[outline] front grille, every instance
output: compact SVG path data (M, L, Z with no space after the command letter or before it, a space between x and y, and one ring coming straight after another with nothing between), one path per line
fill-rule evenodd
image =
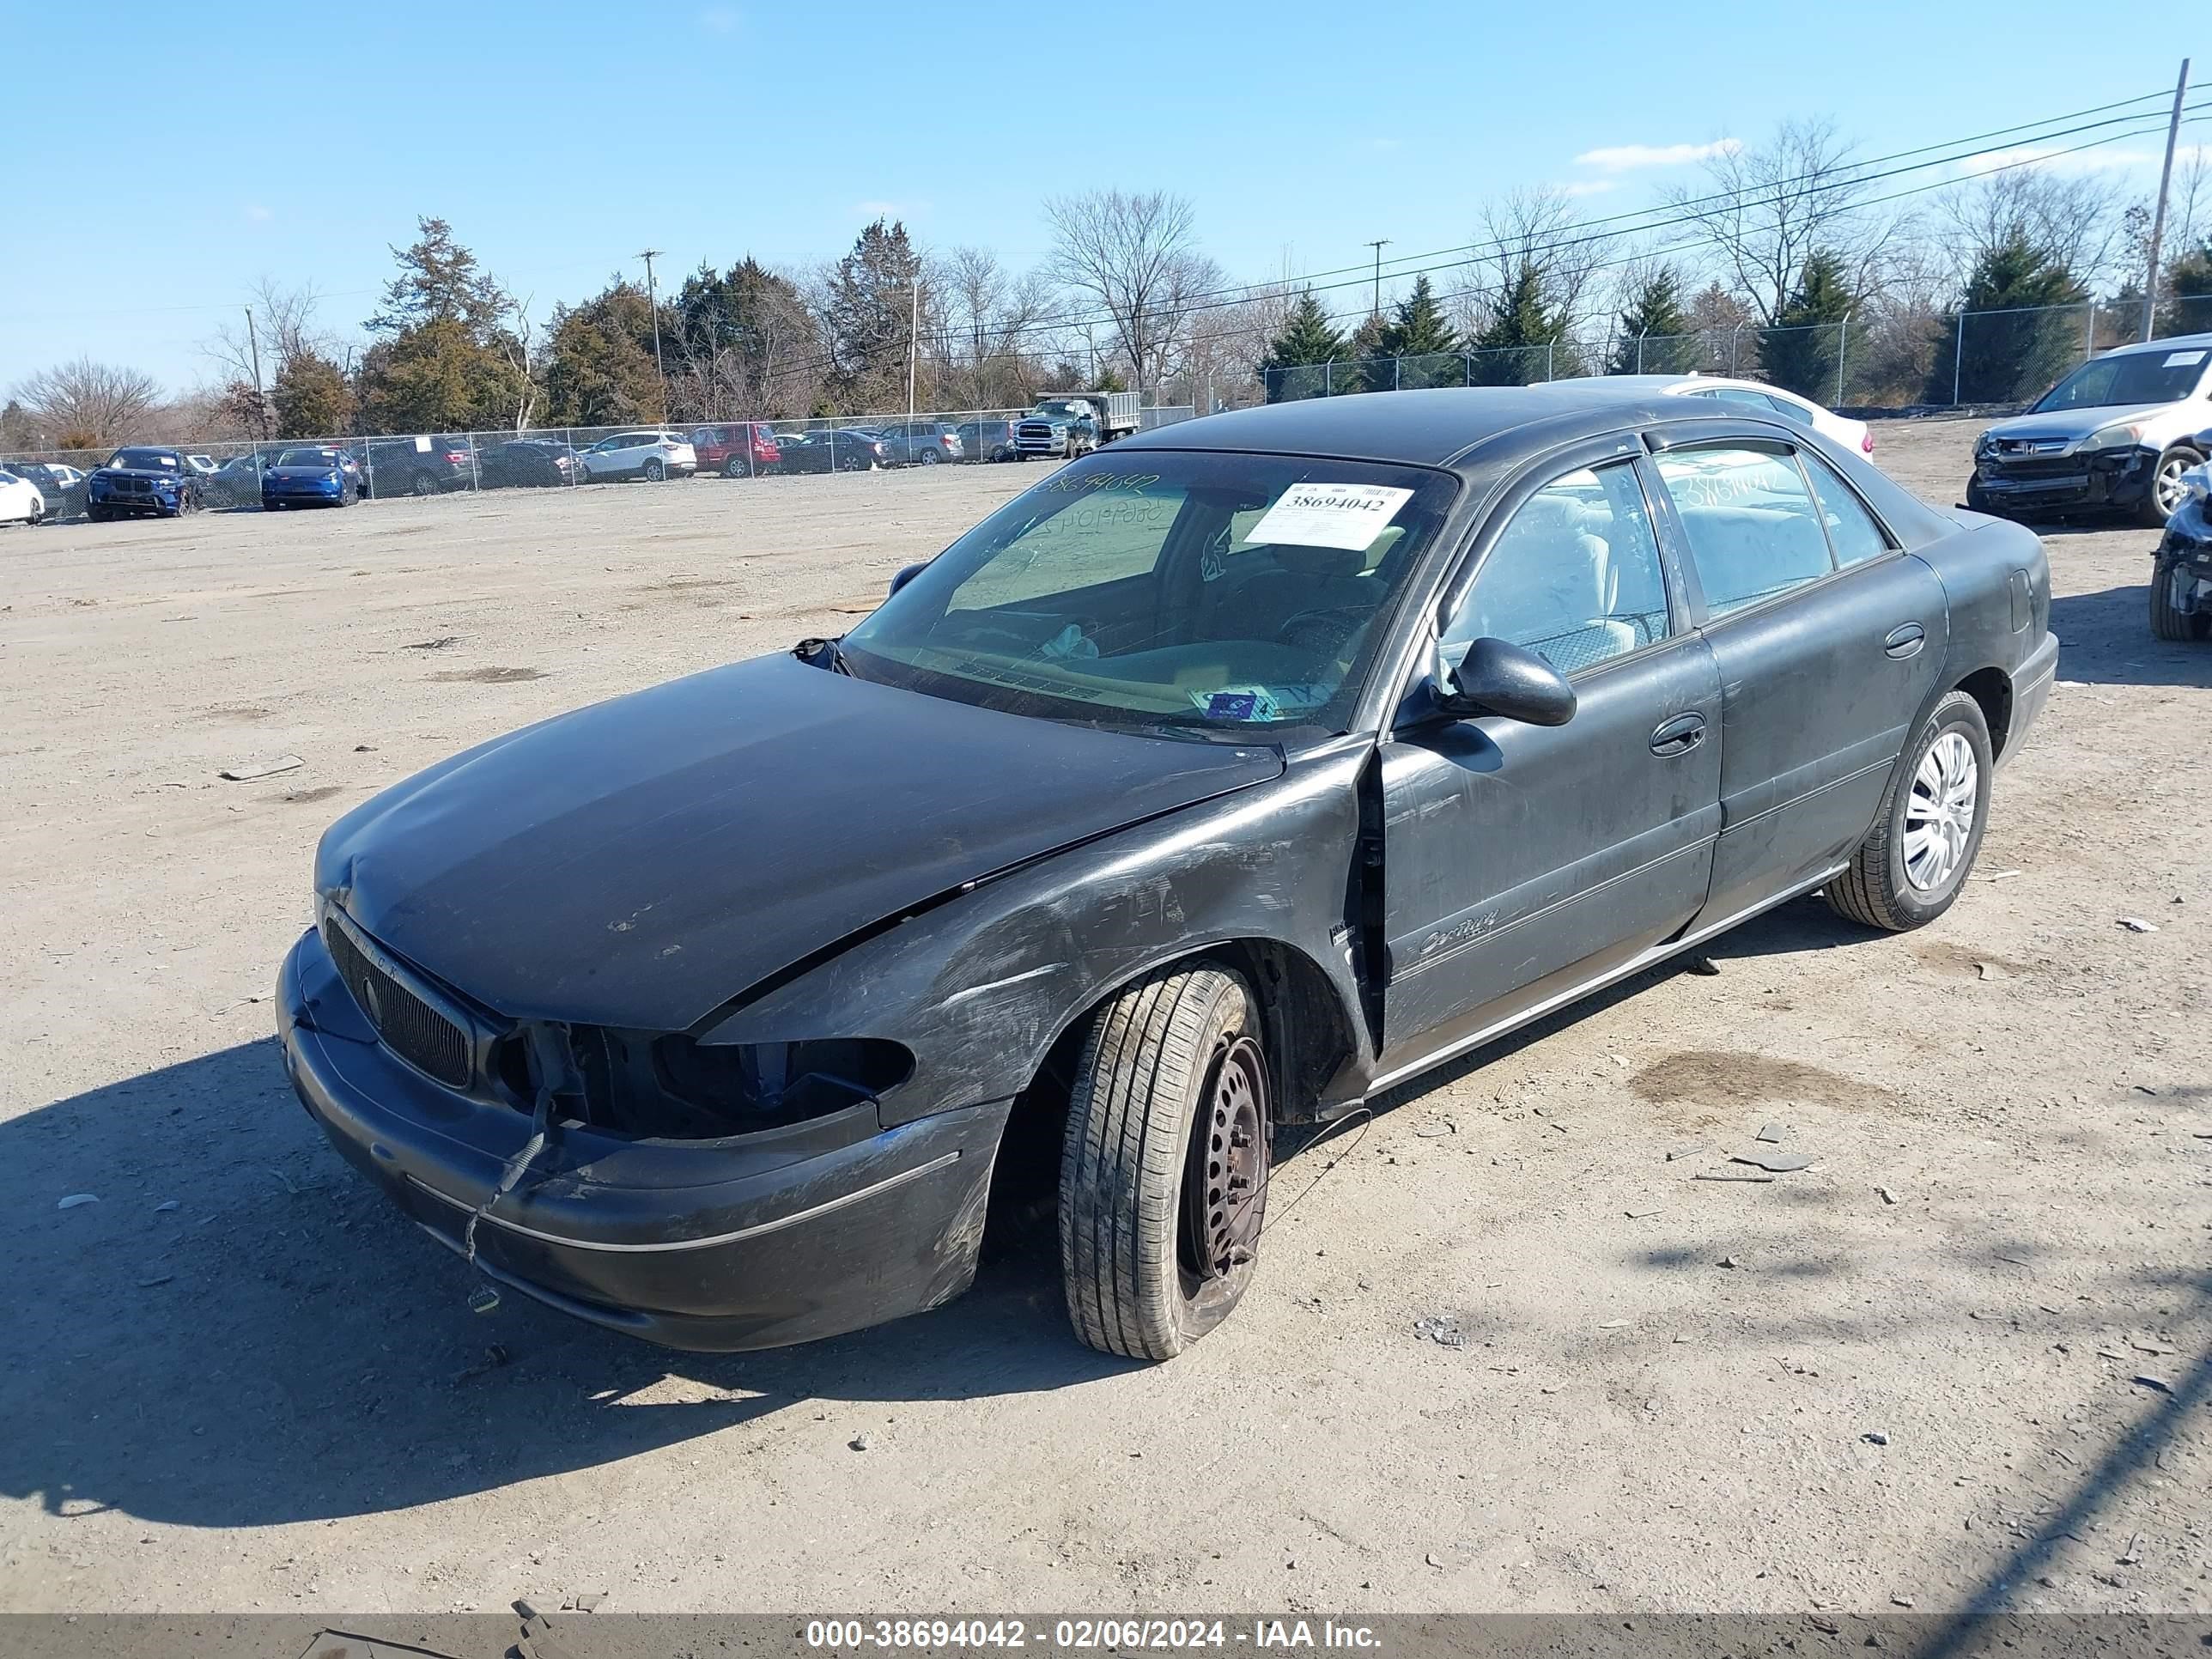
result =
M111 481L110 488L117 493L137 495L150 495L154 490L150 481L138 478L121 478Z
M469 1037L464 1030L362 951L337 921L326 920L323 931L325 941L342 980L371 1024L392 1050L434 1079L455 1088L466 1086L471 1076Z
M2081 458L2063 456L2026 456L2002 452L1994 458L1989 471L1996 477L2025 483L2046 481L2059 482L2079 479L2084 473L2085 463Z

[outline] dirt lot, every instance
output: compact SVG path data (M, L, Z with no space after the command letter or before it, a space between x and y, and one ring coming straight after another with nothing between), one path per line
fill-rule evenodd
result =
M435 757L526 720L842 624L886 580L1037 473L1012 467L371 504L319 517L237 516L0 534L0 1607L439 1612L601 1590L611 1610L1680 1609L1948 1608L2002 1591L2021 1607L2212 1609L2212 1015L2203 930L2212 907L2212 649L2154 643L2143 612L2151 532L2053 534L2061 688L2002 781L1975 882L1946 921L1918 936L1870 938L1800 901L1723 941L1717 975L1652 975L1410 1091L1372 1124L1284 1166L1261 1281L1231 1324L1171 1366L1133 1369L1073 1344L1049 1263L1016 1255L940 1313L796 1352L711 1359L658 1352L509 1301L489 1320L465 1308L467 1277L343 1167L289 1096L269 1033L275 965L305 919L311 847L337 811ZM1973 426L1885 427L1880 458L1933 500L1954 501ZM1769 1185L1687 1181L1771 1121L1819 1161ZM289 751L306 766L262 783L220 782L219 766ZM1426 1316L1456 1316L1469 1340L1451 1349L1415 1331Z

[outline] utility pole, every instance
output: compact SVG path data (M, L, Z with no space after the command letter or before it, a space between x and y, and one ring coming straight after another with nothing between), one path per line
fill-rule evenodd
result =
M916 363L918 353L918 329L920 281L918 274L910 289L910 303L909 349L907 373L907 412L909 447L911 443L911 429L915 410Z
M258 348L258 338L252 306L242 307L248 326L250 352L256 396L256 424L264 438L267 437L267 402L264 390L261 368Z
M2174 95L2154 214L2148 244L2148 264L2140 338L2145 342L2152 338L2155 307L2160 283L2161 243L2171 174L2189 76L2190 59L2183 59Z
M644 261L647 280L649 307L652 318L656 370L661 383L661 413L664 422L667 418L667 392L658 316L657 291L655 287L653 262L663 251L647 248L638 256Z
M1371 311L1374 314L1380 315L1380 275L1381 251L1383 246L1389 245L1392 239L1375 239L1366 243L1374 252L1374 283Z

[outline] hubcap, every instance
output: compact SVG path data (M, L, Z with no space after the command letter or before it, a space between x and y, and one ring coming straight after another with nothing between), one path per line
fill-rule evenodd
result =
M2185 493L2181 479L2187 465L2178 456L2159 468L2154 484L2157 502L2160 509L2170 515L2180 504Z
M1979 772L1973 748L1963 735L1954 731L1945 733L1932 744L1917 769L1905 814L1903 865L1909 882L1922 892L1938 891L1949 882L1962 865L1975 823Z
M1184 1247L1188 1266L1204 1281L1224 1278L1251 1260L1264 1217L1267 1168L1264 1138L1267 1085L1264 1057L1253 1038L1245 1036L1224 1043L1217 1053L1212 1079L1194 1130L1184 1183Z

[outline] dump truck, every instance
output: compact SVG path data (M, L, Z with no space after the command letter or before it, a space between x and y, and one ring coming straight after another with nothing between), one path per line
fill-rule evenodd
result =
M1041 456L1071 459L1139 429L1138 396L1131 392L1054 392L1040 398L1035 407L1016 424L1016 442L1022 459Z

